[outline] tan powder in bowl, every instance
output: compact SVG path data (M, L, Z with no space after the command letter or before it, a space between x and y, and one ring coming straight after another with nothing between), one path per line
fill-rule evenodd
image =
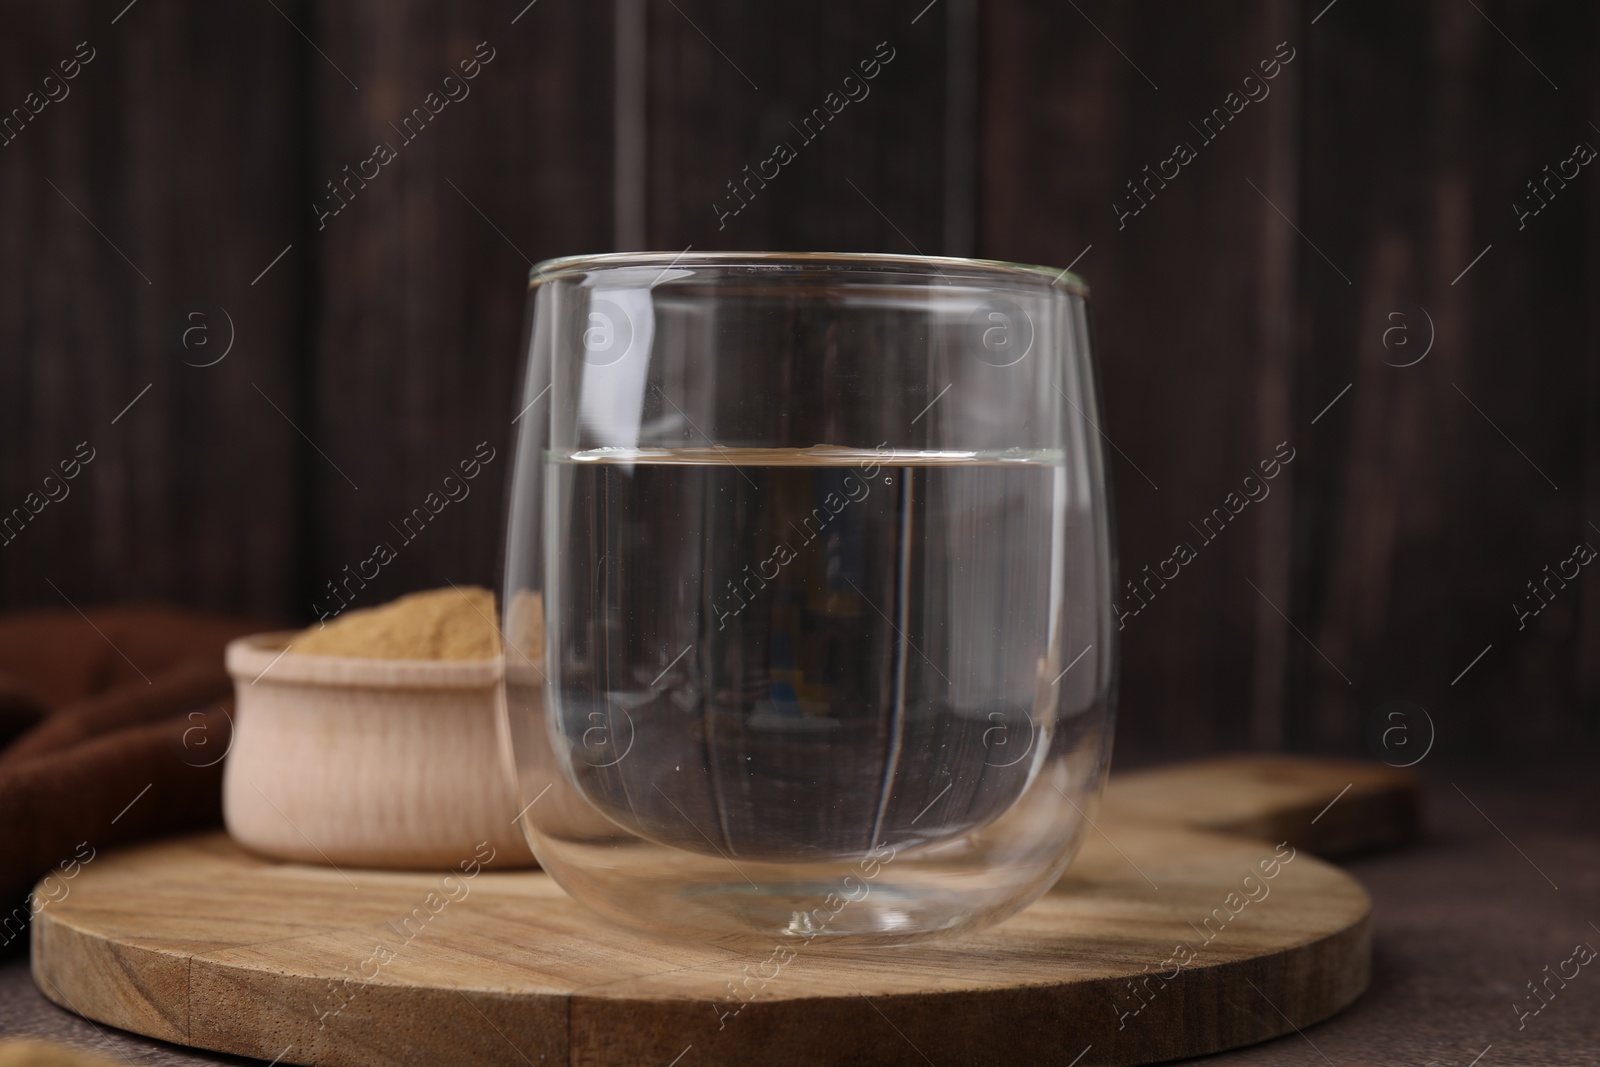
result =
M347 612L328 624L304 631L293 640L291 650L301 654L383 659L450 660L481 660L499 656L500 645L495 622L495 595L480 587L453 587L410 594L385 605Z

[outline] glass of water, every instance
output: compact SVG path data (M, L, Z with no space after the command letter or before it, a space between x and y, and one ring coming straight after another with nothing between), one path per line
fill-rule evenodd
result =
M973 928L1013 914L1056 882L1082 841L1109 763L1117 655L1111 620L1112 540L1082 281L1062 271L1003 263L887 254L604 254L548 261L533 271L527 366L519 409L503 603L507 669L502 727L524 807L519 819L543 868L573 896L612 921L654 934L726 941L757 938L895 943Z

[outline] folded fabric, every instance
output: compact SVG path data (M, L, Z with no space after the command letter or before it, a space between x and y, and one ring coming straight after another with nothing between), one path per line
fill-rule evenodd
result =
M0 752L0 768L105 736L108 732L172 718L177 711L231 702L232 684L220 657L183 661L151 676L149 684L125 683L105 693L87 697L56 711Z
M17 737L37 724L45 715L47 710L37 696L20 683L0 677L0 753Z
M223 665L223 649L232 638L273 627L263 623L163 608L117 607L86 612L29 612L0 616L0 791L0 901L19 903L36 880L59 867L118 844L219 824L222 763L231 735L231 684ZM0 926L0 947L16 939L15 908Z
M274 627L254 621L164 607L117 606L93 609L84 614L69 610L12 612L0 616L0 675L20 684L47 708L55 709L131 682L146 683L149 677L181 661L196 658L214 659L220 664L225 645L236 636Z

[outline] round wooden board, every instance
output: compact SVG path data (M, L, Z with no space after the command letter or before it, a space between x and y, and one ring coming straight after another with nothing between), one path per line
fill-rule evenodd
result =
M286 1063L356 1065L409 1063L618 1064L1076 1064L1142 1063L1200 1054L1267 1039L1327 1017L1353 1001L1369 982L1369 897L1352 877L1300 850L1267 881L1259 865L1274 858L1274 845L1233 835L1164 826L1108 807L1065 878L1020 915L975 936L892 949L807 947L774 974L767 955L652 941L605 926L539 872L482 872L439 909L440 874L336 870L263 860L243 852L220 834L170 841L96 858L36 920L32 955L36 983L54 1001L93 1019L169 1041Z

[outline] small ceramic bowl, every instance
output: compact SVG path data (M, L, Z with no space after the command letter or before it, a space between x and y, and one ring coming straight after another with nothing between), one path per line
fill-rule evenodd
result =
M414 869L453 868L474 857L484 841L495 849L495 868L532 865L534 861L519 827L512 775L498 737L496 706L502 661L391 660L297 654L287 650L294 633L268 633L237 639L227 647L226 664L236 686L234 735L224 775L224 814L228 831L241 846L270 857L313 863Z

